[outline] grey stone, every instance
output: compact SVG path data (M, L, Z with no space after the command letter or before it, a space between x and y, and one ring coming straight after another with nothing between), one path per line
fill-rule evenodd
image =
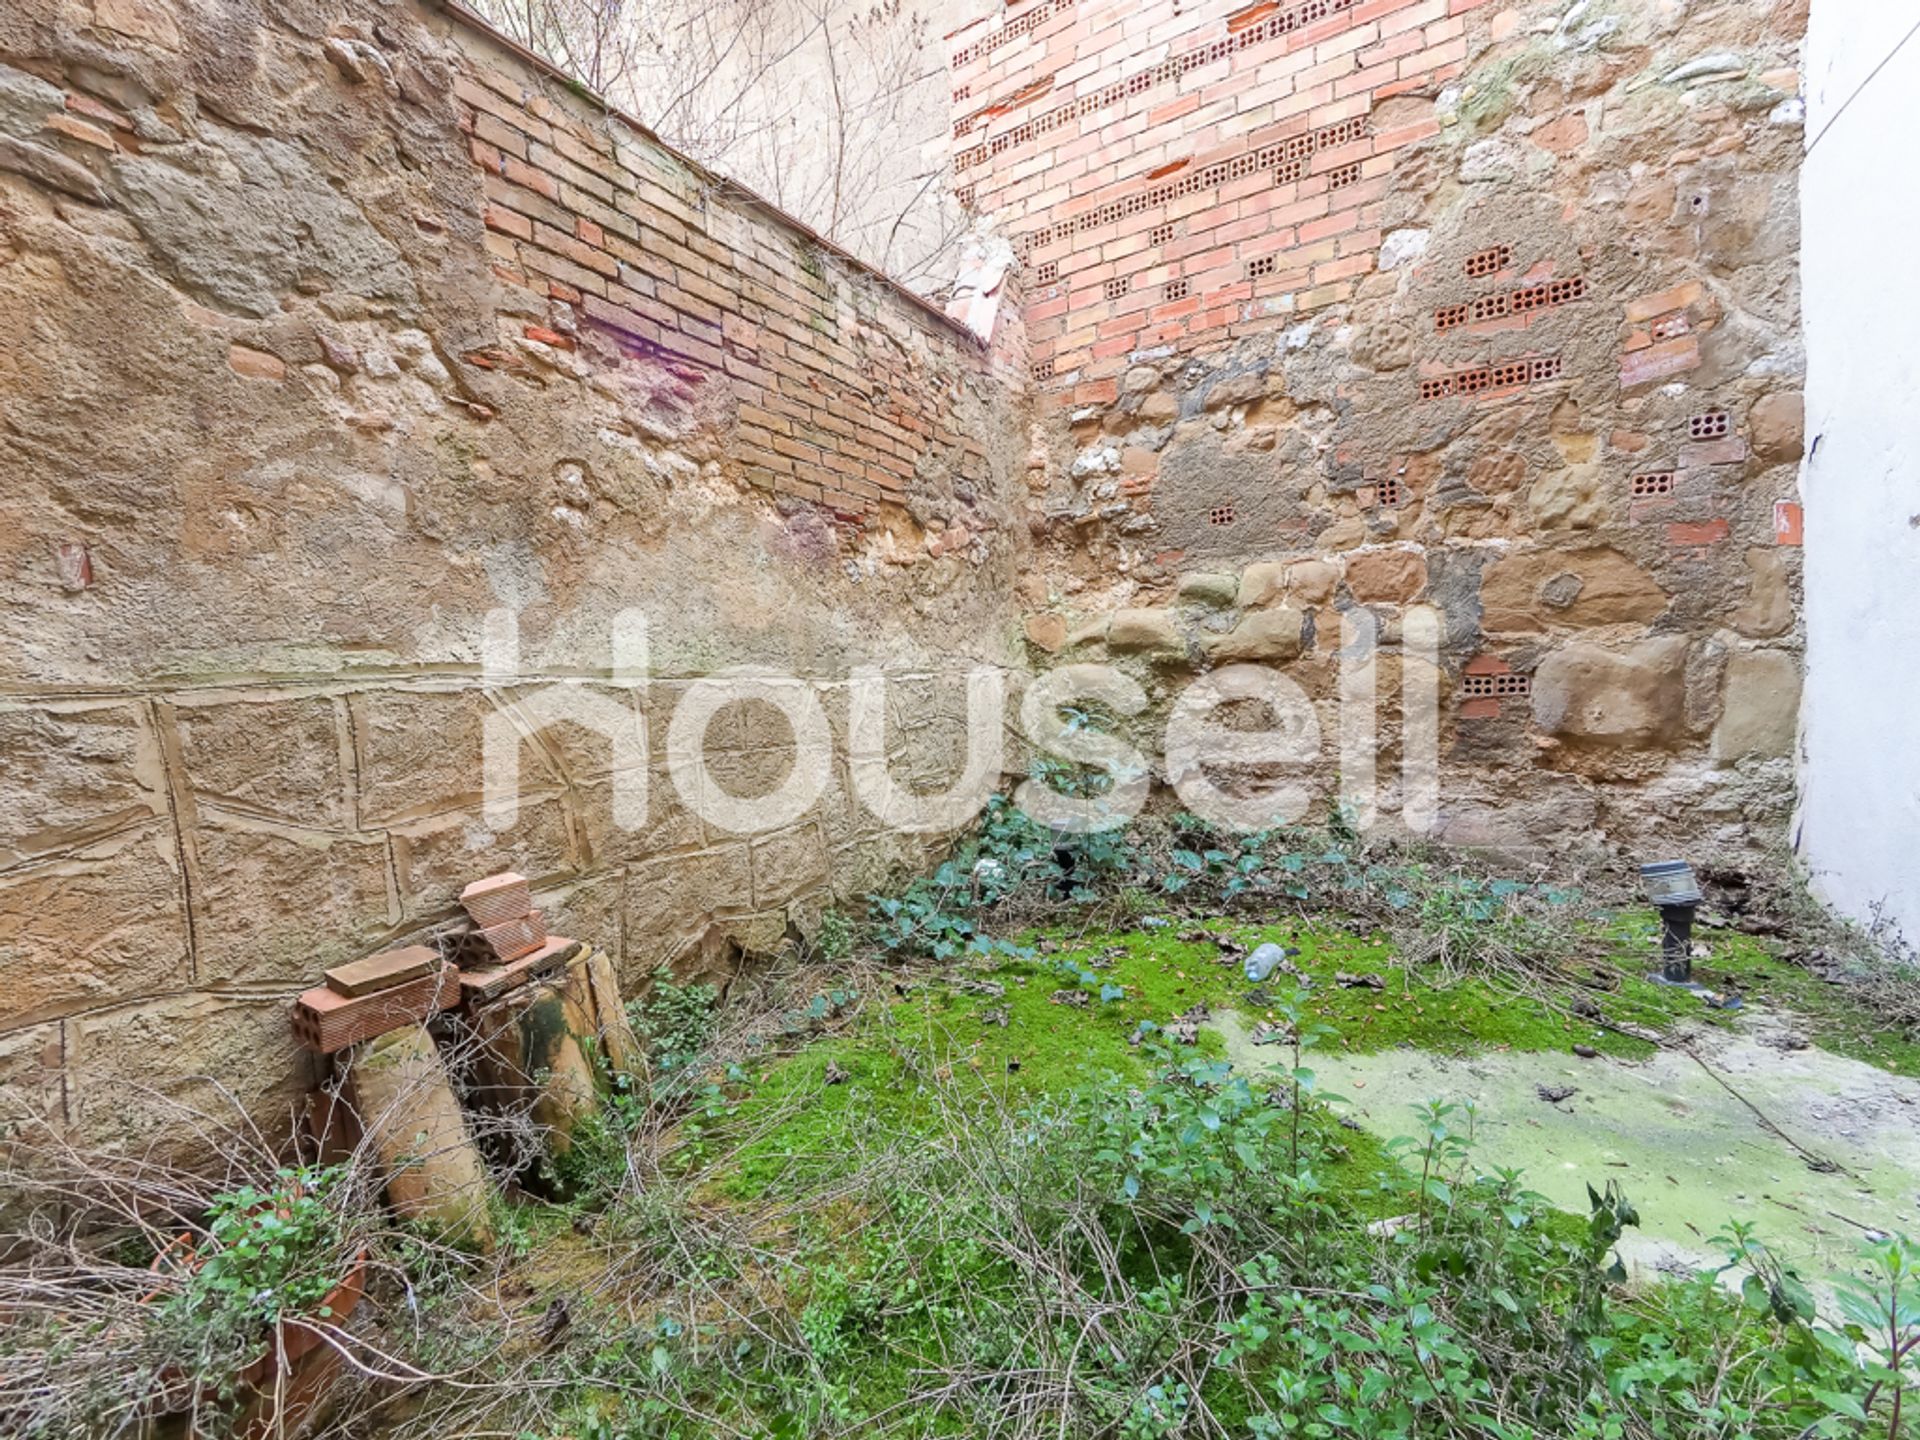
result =
M1419 260L1426 252L1431 232L1424 229L1401 229L1387 234L1382 243L1377 262L1379 270L1385 271L1399 268Z
M1201 572L1182 576L1178 585L1179 600L1217 608L1228 608L1235 604L1240 588L1240 580L1232 574L1210 573Z
M293 144L205 124L202 131L212 142L120 158L115 164L115 183L126 209L151 247L180 280L230 309L265 318L280 311L280 298L301 281L317 279L370 299L406 303L416 299L411 275L398 252Z
M1697 57L1672 70L1664 78L1664 83L1675 84L1744 75L1748 68L1747 62L1740 56L1731 52L1716 52Z
M27 137L39 132L47 115L64 111L64 95L58 88L28 73L0 63L0 129L16 136Z

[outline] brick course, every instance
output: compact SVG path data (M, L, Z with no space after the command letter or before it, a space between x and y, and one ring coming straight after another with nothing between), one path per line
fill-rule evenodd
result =
M881 504L903 502L930 457L964 482L985 485L985 451L944 423L952 404L936 376L943 366L986 377L991 361L976 339L898 289L870 277L795 226L786 235L740 208L738 188L702 174L636 130L605 133L560 112L506 71L478 64L454 85L484 194L480 211L499 277L550 302L549 324L517 326L516 335L565 350L578 334L609 354L658 361L694 383L723 391L738 421L725 436L726 455L743 480L765 491L815 502L843 516L862 520Z
M1229 13L1165 3L1123 10L1092 0L1040 0L994 24L981 22L952 37L953 165L971 208L1013 237L1023 263L1045 267L1067 286L1066 303L1027 310L1031 359L1055 386L1117 374L1144 349L1211 349L1245 332L1351 298L1356 280L1373 270L1382 234L1376 207L1396 153L1437 133L1431 118L1376 130L1368 116L1385 99L1449 79L1466 59L1464 4L1435 0L1300 0L1244 6ZM1206 301L1178 315L1155 309L1140 294L1172 283ZM1250 290L1236 286L1251 262L1278 255ZM1326 239L1338 242L1326 255L1287 257ZM1151 239L1177 223L1178 240Z

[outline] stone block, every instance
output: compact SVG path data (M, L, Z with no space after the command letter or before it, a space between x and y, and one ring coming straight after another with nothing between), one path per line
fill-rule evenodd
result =
M735 844L693 854L662 859L634 867L627 878L624 936L630 962L637 955L648 965L670 957L676 947L702 933L715 918L746 913L753 908L752 871L748 845Z
M362 956L380 945L400 918L391 904L387 845L382 837L343 835L203 814L201 826L195 831L192 897L200 980L219 982L303 982L322 969Z
M1684 726L1685 670L1688 642L1682 636L1649 638L1617 650L1583 642L1571 643L1540 662L1531 685L1534 722L1548 733L1604 746L1655 746L1681 739Z
M405 916L418 919L439 915L455 907L461 891L476 875L509 871L540 876L573 870L574 842L565 800L560 797L522 797L512 821L496 831L482 810L459 811L397 825L391 831L395 869Z
M353 824L344 776L350 753L344 701L322 698L248 700L182 705L172 711L182 767L197 798L315 828L346 829Z
M1224 573L1196 572L1181 576L1178 582L1177 595L1182 602L1214 608L1230 608L1235 605L1240 587L1240 580L1236 575Z
M1311 605L1321 605L1331 601L1342 574L1340 567L1324 560L1310 559L1293 562L1286 569L1286 588L1291 598L1300 603Z
M69 1101L76 1136L84 1142L131 1144L160 1158L184 1161L204 1157L220 1133L251 1120L281 1126L302 1108L311 1073L291 1035L286 997L246 998L197 992L144 1001L67 1020Z
M573 937L592 947L607 950L618 959L624 875L618 871L608 871L574 880L548 884L536 892L536 903L546 913L549 936L561 935Z
M1044 652L1051 654L1061 649L1065 642L1067 629L1064 619L1057 614L1041 613L1028 616L1024 623L1024 632L1029 642Z
M1266 605L1286 594L1287 561L1263 561L1248 565L1241 575L1236 601L1239 608L1248 609Z
M1427 584L1426 557L1418 551L1398 549L1381 549L1364 551L1350 555L1345 563L1345 577L1348 588L1355 598L1363 603L1384 603L1403 604L1414 599Z
M1794 614L1788 557L1778 549L1749 548L1745 558L1751 577L1746 601L1730 618L1729 623L1739 634L1751 638L1768 638L1785 633L1792 626Z
M448 692L372 691L353 697L352 707L359 766L361 823L368 826L399 823L458 810L477 811L485 790L483 729L490 716L498 727L509 724L477 690ZM535 795L560 783L540 746L522 739L516 748L519 793Z
M65 1043L63 1026L57 1022L26 1027L0 1036L0 1156L8 1136L21 1134L30 1126L44 1124L56 1132L63 1131L68 1121L64 1082Z
M1720 717L1711 737L1711 756L1717 764L1730 765L1744 759L1767 759L1791 756L1796 738L1802 678L1798 657L1782 650L1737 651L1728 658L1723 681Z
M1288 607L1280 606L1251 611L1227 634L1210 639L1205 646L1208 656L1215 664L1254 663L1292 660L1301 653L1304 629L1303 613Z
M682 799L666 766L660 764L645 774L645 823L631 829L621 822L616 789L624 780L620 777L586 784L573 791L575 809L584 838L583 868L632 863L663 855L698 849L706 843L706 832L694 810ZM636 772L623 778L630 785L640 778Z
M1124 654L1144 654L1163 657L1185 655L1185 645L1175 614L1168 609L1141 607L1116 610L1112 615L1106 631L1109 650Z
M0 875L0 1021L13 1025L184 988L194 976L178 866L170 828L154 825Z
M6 757L7 784L0 788L0 864L12 863L71 844L74 840L140 823L165 813L164 781L158 747L137 706L116 704L0 709L0 753Z
M1625 623L1647 624L1665 611L1670 597L1652 577L1615 549L1533 551L1510 554L1490 565L1481 578L1482 627L1489 633L1531 633L1561 626L1589 627Z
M1571 467L1542 476L1528 491L1527 504L1537 526L1548 531L1593 529L1607 524L1613 510L1602 469L1597 463Z
M358 1046L347 1060L355 1112L361 1129L379 1164L389 1202L400 1219L427 1225L435 1237L487 1250L493 1243L488 1204L491 1188L464 1115L454 1094L446 1064L424 1025L406 1025Z
M650 729L643 706L648 687L584 684L567 686L556 692L537 691L539 699L516 698L516 708L525 724L538 730L540 747L556 760L561 773L574 781L595 780L645 764L650 757ZM526 781L538 784L531 770L525 772Z
M826 844L818 826L805 824L752 841L751 848L754 905L762 909L782 905L794 897L814 893L827 885L828 857Z
M1805 409L1804 396L1799 392L1774 392L1757 401L1748 414L1748 428L1754 454L1766 463L1787 463L1799 461L1804 452Z

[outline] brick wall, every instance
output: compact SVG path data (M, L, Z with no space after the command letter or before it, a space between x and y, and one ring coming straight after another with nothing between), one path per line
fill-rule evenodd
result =
M849 520L905 498L917 471L932 455L961 480L978 485L987 475L983 442L951 427L948 404L909 357L914 344L962 352L973 340L931 309L919 315L906 295L865 276L791 224L768 223L766 211L725 204L726 187L627 125L594 126L560 109L521 74L480 61L454 82L473 161L484 176L486 244L500 278L550 301L563 327L523 324L524 338L569 349L582 328L634 355L660 360L689 380L723 387L737 421L728 438L728 453L755 486L824 505ZM469 356L477 364L511 363L507 353Z
M1488 0L1299 0L1238 8L1164 0L1141 6L1041 0L969 26L952 37L954 169L963 200L1011 238L1029 273L1027 320L1035 379L1050 384L1078 383L1077 399L1100 399L1099 382L1119 374L1138 352L1181 352L1267 329L1352 297L1381 245L1381 198L1397 152L1438 130L1433 115L1390 106L1395 97L1434 90L1461 72L1467 53L1465 14Z
M1787 2L1689 12L1632 2L1597 13L1531 0L1312 0L1254 5L1041 0L1006 6L951 36L954 181L985 222L1009 237L1025 288L1034 439L1028 523L1040 556L1021 584L1029 640L1056 661L1108 657L1138 669L1162 707L1187 677L1237 660L1276 665L1316 702L1322 737L1339 733L1338 668L1363 610L1379 635L1384 776L1399 756L1397 677L1429 662L1399 640L1415 610L1439 616L1440 785L1436 830L1444 839L1530 851L1654 844L1743 857L1781 842L1793 801L1794 710L1799 682L1800 380L1796 266L1800 11ZM1302 782L1319 805L1336 802L1337 757L1324 747ZM1402 799L1384 785L1387 824Z

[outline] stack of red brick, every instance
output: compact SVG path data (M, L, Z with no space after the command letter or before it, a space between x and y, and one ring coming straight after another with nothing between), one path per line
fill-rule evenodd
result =
M417 944L326 970L324 984L301 993L295 1005L293 1029L300 1044L318 1053L329 1054L408 1024L420 1023L457 1006L491 1000L564 963L579 948L574 940L546 935L542 913L533 908L527 879L507 871L470 884L460 897L477 933L478 945L449 944L445 951ZM466 957L461 964L447 957L453 953Z

